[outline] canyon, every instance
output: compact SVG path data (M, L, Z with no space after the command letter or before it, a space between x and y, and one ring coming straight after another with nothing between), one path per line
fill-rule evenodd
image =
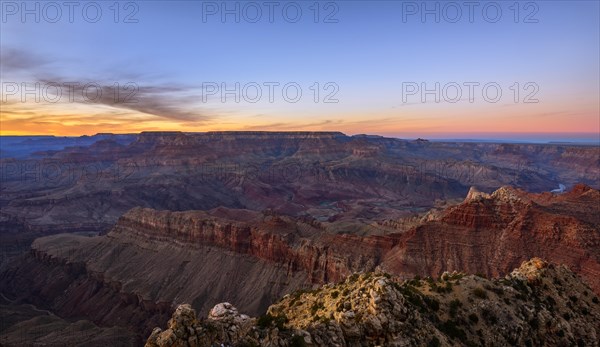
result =
M55 313L56 323L102 342L116 334L139 346L184 303L204 317L219 303L231 302L244 314L259 316L285 295L347 280L356 273L385 272L401 282L415 276L436 278L453 271L491 277L505 276L533 256L564 266L578 275L597 296L600 292L600 177L600 148L593 146L439 142L401 140L367 135L348 136L335 132L216 132L202 133L160 132L128 135L103 134L70 147L74 140L50 146L47 138L27 141L42 141L34 152L23 152L21 144L2 152L20 154L0 159L2 174L0 233L3 241L0 280L3 309L21 318L0 329L0 341L14 343L15 335L31 326L35 310ZM563 183L568 191L558 194L548 192Z
M178 304L188 303L204 316L213 305L223 301L234 302L241 311L258 316L278 298L297 290L340 281L356 272L384 271L404 280L416 275L436 277L447 271L462 271L490 276L504 276L517 264L535 255L563 264L580 275L597 295L600 291L598 280L600 265L600 221L593 204L600 199L600 191L581 185L561 196L549 193L533 194L504 186L490 195L472 190L465 201L435 214L424 216L420 224L401 232L391 232L362 236L342 232L337 222L325 223L314 220L246 210L216 209L209 211L174 212L135 208L123 215L107 235L91 237L85 235L61 234L37 238L31 246L31 251L7 272L2 273L2 292L14 300L33 303L52 310L64 317L89 317L95 324L128 326L141 337L149 334L152 327L167 319Z
M485 143L464 143L417 141L362 135L349 136L336 132L221 132L195 133L172 132L147 132L133 135L99 134L80 141L55 139L65 147L57 150L47 138L23 140L32 148L52 148L23 154L20 143L3 145L4 154L0 159L2 190L0 195L1 219L9 221L18 229L51 232L91 231L105 232L130 208L141 207L172 211L207 210L220 207L261 211L269 209L291 216L309 215L321 221L332 219L370 222L403 217L427 212L439 203L461 201L473 185L488 193L506 184L533 192L551 191L561 183L570 188L579 182L599 189L600 149L596 146Z

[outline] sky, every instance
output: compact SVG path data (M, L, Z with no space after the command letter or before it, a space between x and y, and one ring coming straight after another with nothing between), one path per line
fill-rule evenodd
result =
M85 2L1 1L0 11L1 134L89 135L101 132L122 133L165 130L196 131L229 130L306 131L341 131L348 134L363 133L415 138L493 138L533 140L600 140L600 6L598 1L500 1L496 2L442 1L106 1Z

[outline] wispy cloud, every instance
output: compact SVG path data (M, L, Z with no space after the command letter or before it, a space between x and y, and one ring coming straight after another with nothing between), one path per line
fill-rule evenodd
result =
M105 77L94 79L87 76L69 77L57 71L50 72L48 66L52 60L46 57L27 51L3 47L1 55L1 66L3 78L3 82L13 82L21 86L22 82L32 89L38 82L41 88L51 84L61 86L61 95L58 102L66 108L71 104L83 105L88 107L97 106L129 112L137 112L162 119L183 122L204 123L218 118L218 114L207 109L200 104L202 94L200 89L196 87L177 83L154 82L151 77L142 73L130 72L124 75L128 79L124 81L122 76L112 79ZM47 100L42 100L38 103L20 102L18 94L14 99L7 98L6 102L2 99L2 115L22 116L31 115L37 109L46 108ZM86 98L83 92L83 87L89 84L97 85L102 92L96 95L96 88L89 89L92 96ZM34 77L30 80L22 81L12 77L19 75L22 71ZM57 91L54 87L47 89L50 99L57 97ZM69 86L77 83L72 94ZM114 83L119 83L117 88ZM48 116L40 114L41 117Z
M39 69L50 63L49 59L40 55L27 51L11 48L3 48L0 53L0 66L4 74L5 73L9 73L13 71L25 70L30 71L33 69Z

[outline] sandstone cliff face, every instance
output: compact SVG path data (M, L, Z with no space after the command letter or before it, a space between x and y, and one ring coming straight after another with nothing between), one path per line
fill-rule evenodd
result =
M245 254L283 266L289 271L298 271L305 272L312 283L325 283L339 280L355 271L374 269L382 255L391 249L395 243L395 237L377 236L362 237L348 234L334 234L322 224L315 221L276 215L272 215L241 210L225 212L229 218L218 217L219 210L211 214L202 211L176 212L136 208L122 216L111 234L125 233L158 240L183 242L187 245L215 246L241 254Z
M353 275L342 282L307 292L295 292L270 307L267 314L257 319L242 315L228 302L214 307L207 319L199 320L189 305L178 306L165 331L157 327L147 340L146 347L234 345L289 346L393 346L515 345L556 346L562 345L597 346L600 333L600 304L597 296L566 267L547 263L536 258L523 264L504 278L489 280L471 275L445 273L441 278L398 282L386 274L369 273Z
M299 220L295 218L244 211L230 211L219 218L218 213L153 211L148 209L133 209L122 217L112 233L138 234L165 240L173 239L190 244L214 246L252 256L285 266L288 271L304 271L312 283L334 282L356 271L372 271L378 267L395 274L439 275L444 271L466 271L494 276L505 274L525 259L538 255L566 264L582 275L596 291L600 293L600 214L596 213L600 202L600 192L580 184L567 194L557 195L548 193L533 194L505 186L490 195L472 190L463 203L448 208L440 214L426 218L422 223L406 232L362 236L335 232L337 223L323 223Z
M175 240L162 241L121 233L113 233L100 237L91 237L63 234L37 239L32 245L32 253L18 259L0 274L0 291L9 298L17 302L31 303L41 308L51 310L63 318L84 317L101 326L119 325L144 336L169 315L178 304L188 302L201 312L207 312L213 305L224 300L236 301L246 312L258 314L281 295L305 286L309 282L303 272L295 272L275 263L271 263L249 256L208 246L178 245Z
M581 185L566 194L556 195L548 193L532 194L508 187L504 187L489 195L472 193L463 203L448 209L438 218L420 225L404 235L402 241L387 255L381 267L391 272L426 275L438 275L445 271L464 271L492 276L503 275L524 260L534 256L539 256L565 264L584 278L596 292L600 294L600 215L598 211L600 204L600 191Z

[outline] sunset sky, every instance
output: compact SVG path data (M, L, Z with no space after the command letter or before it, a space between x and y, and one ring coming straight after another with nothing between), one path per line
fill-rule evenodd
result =
M480 3L470 11L467 2L454 2L458 7L446 6L447 2L368 1L308 2L275 2L270 13L269 2L234 2L157 1L119 2L118 12L113 1L79 2L71 11L59 1L60 8L47 7L45 2L2 2L0 46L2 91L0 134L5 135L43 134L66 135L137 132L147 130L209 131L214 130L335 130L350 134L365 133L399 137L543 139L598 139L600 132L599 1L553 1L521 2L517 10L512 2ZM440 99L437 103L433 91L423 96L421 86L434 90L438 82Z

